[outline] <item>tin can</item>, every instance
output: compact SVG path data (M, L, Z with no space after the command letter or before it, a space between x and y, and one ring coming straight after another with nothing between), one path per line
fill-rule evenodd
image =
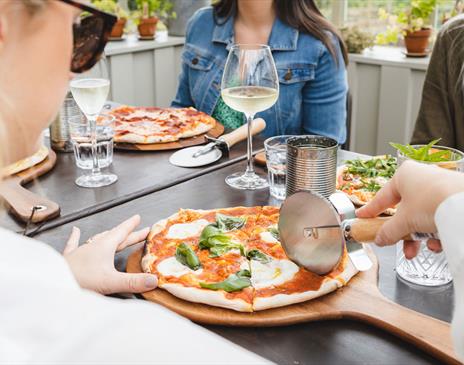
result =
M83 117L83 115L80 110L71 93L72 92L68 92L61 108L55 119L50 126L50 143L53 150L60 152L73 152L69 129L68 122L74 120L78 120Z
M316 192L327 198L336 191L336 178L337 160L338 142L332 138L314 135L290 137L287 142L287 178L286 193L287 197L299 191L311 191Z

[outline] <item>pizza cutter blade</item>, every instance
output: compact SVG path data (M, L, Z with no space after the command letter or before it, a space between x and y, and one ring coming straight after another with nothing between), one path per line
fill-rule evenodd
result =
M231 147L237 143L247 138L248 130L248 125L246 124L233 131L217 139L206 136L205 137L209 143L205 146L200 146L185 148L174 153L169 160L171 164L182 167L196 167L210 164L220 159L223 155L228 156ZM251 134L254 135L259 133L266 128L265 120L258 118L253 121L251 128Z
M193 157L193 155L201 150L205 146L195 146L193 147L185 148L178 151L171 155L169 160L171 164L181 167L195 167L207 165L212 163L218 160L222 157L222 151L216 148L212 148L208 153L201 154L197 157Z

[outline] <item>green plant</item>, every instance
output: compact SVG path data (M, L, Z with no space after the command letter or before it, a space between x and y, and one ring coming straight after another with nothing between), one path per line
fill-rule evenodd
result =
M416 147L409 145L404 145L396 143L390 143L390 145L398 150L405 156L417 161L432 162L447 162L453 160L453 154L448 150L439 150L433 147L441 140L441 138L432 141L428 144L423 146Z
M161 19L167 19L176 17L176 13L172 11L173 7L173 4L171 0L135 0L135 4L131 6L135 6L136 8L133 14L136 19L145 18L156 16Z
M117 0L92 0L92 4L98 9L115 15L119 18L126 18L126 20L129 16L129 13L124 9L117 3Z
M349 53L361 53L365 49L374 46L374 37L369 33L361 31L357 26L353 27L347 27L340 29L341 34L344 40L347 47Z
M442 2L442 0L411 0L408 6L404 7L392 14L388 13L384 8L379 8L379 19L387 22L387 26L385 32L379 33L376 37L375 43L381 45L390 44L394 44L398 42L400 35L405 36L409 33L417 31L422 29L431 27L431 15L434 13L436 6Z

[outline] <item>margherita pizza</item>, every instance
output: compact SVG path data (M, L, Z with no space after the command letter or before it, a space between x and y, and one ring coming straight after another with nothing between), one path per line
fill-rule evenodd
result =
M362 206L370 202L381 188L391 179L395 172L397 167L396 159L391 156L387 155L372 158L367 160L358 159L345 161L345 165L339 167L337 173L337 189L347 194L354 204ZM389 209L384 213L394 215L395 209Z
M171 108L119 106L108 113L115 117L114 130L114 141L121 143L146 144L164 143L177 141L182 138L186 138L206 133L216 125L216 120L208 115L193 108Z
M278 307L301 302L324 295L346 284L357 272L345 252L338 266L328 275L320 276L299 267L287 257L279 241L277 226L280 211L274 207L238 207L213 210L182 210L170 217L155 224L148 237L142 261L143 271L158 275L159 287L184 300L222 307L244 312L249 312Z

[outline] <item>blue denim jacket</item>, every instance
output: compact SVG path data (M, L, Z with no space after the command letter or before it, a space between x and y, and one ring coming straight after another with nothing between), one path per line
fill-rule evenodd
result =
M271 32L269 43L277 68L280 84L280 93L278 101L273 107L256 115L266 120L267 126L263 134L267 136L290 134L315 134L329 136L342 143L346 140L346 98L347 86L345 65L338 42L332 37L338 53L338 66L322 42L310 35L297 30L276 19ZM187 29L186 42L182 57L182 67L177 94L171 105L178 107L192 106L211 115L220 96L221 79L229 49L234 42L234 20L232 16L216 25L214 20L212 7L198 10L190 20Z

